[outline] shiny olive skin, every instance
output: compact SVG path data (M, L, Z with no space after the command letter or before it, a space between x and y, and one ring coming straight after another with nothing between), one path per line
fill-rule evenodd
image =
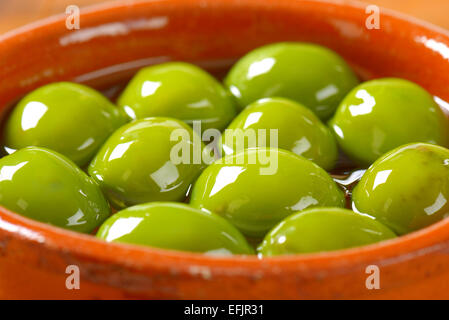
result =
M306 210L288 217L280 223L268 233L257 251L263 256L270 256L300 254L331 251L351 248L370 244L385 240L391 239L396 237L395 233L385 226L371 217L340 208L316 208Z
M5 125L4 136L5 147L12 149L19 149L29 146L37 146L52 149L66 156L80 166L87 164L92 158L111 133L126 122L126 116L104 96L95 90L80 84L65 82L60 82L46 85L35 90L24 97L13 110Z
M329 170L333 168L338 158L338 151L335 139L331 131L326 127L312 111L294 101L283 98L265 98L252 103L237 116L228 127L221 139L221 145L225 154L231 154L252 147L277 147L291 151L308 159L314 162L323 168ZM271 133L276 133L274 140L271 140ZM259 130L266 130L261 132L263 137L258 136ZM252 135L258 138L249 140Z
M251 237L261 237L276 224L287 216L297 211L316 206L329 206L344 207L345 199L343 193L329 175L321 168L309 160L288 151L280 149L254 148L235 154L226 156L218 160L205 169L196 182L193 188L190 202L192 206L208 211L216 213L226 218L244 234Z
M204 253L214 255L245 254L253 254L254 252L240 232L222 217L193 208L186 204L163 202L154 202L134 206L116 213L105 222L98 231L96 236L109 242L118 242L142 245L165 249Z
M232 98L218 81L202 69L190 64L179 62L171 62L145 68L139 71L130 82L118 99L119 106L133 119L159 116L177 118L191 125L194 120L201 120L202 130L213 128L223 130L236 114L235 104Z
M110 207L97 184L70 160L64 156L45 148L33 147L27 147L0 159L0 205L29 218L42 222L47 223L77 232L90 233L102 223L110 214Z
M439 107L428 92L416 84L407 80L392 78L384 78L363 83L348 94L342 102L333 118L329 124L334 133L341 148L348 156L361 165L368 166L385 153L395 148L408 143L421 142L437 144L444 146L449 146L449 122Z
M423 228L441 220L449 215L449 171L449 150L439 146L421 143L402 146L393 150L380 158L368 169L356 187L353 192L353 200L356 210L373 216L397 233L401 235Z
M238 102L241 109L260 98L273 97L285 97L301 103L311 109L321 119L327 119L331 117L340 102L349 91L359 83L358 79L350 68L342 58L334 52L326 48L312 44L289 42L285 42L263 46L252 51L239 60L230 71L226 78L225 83Z
M204 165L201 161L201 156L195 158L196 153L201 155L203 145L200 139L187 124L179 120L168 118L156 117L137 120L122 127L109 138L91 163L88 169L89 173L99 184L109 200L115 207L120 208L153 201L184 201L188 190L192 183L200 173ZM181 159L172 159L172 152L186 157L185 161ZM187 146L185 153L177 152L179 146ZM177 132L183 135L183 140L178 136Z

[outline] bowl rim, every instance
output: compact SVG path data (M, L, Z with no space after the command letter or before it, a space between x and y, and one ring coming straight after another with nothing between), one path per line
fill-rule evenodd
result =
M284 256L264 257L236 255L232 256L209 256L203 254L160 249L136 245L117 243L108 243L93 236L74 232L29 219L0 206L0 231L26 242L43 245L50 250L70 252L86 259L135 267L140 269L175 270L180 273L191 273L191 265L202 265L213 269L214 274L226 273L232 268L238 274L247 274L261 268L265 273L275 273L279 271L272 267L280 267L284 271L295 272L298 268L316 271L326 269L339 268L351 265L367 265L375 263L386 265L410 259L416 254L421 255L440 250L444 242L448 242L449 228L449 219L445 219L418 231L393 239L365 246L329 252ZM109 2L88 6L81 9L81 16L99 16L131 6L143 6L149 3L174 4L189 7L196 6L200 3L204 5L227 6L239 5L256 6L271 3L269 0L139 0L131 2ZM50 31L54 24L63 22L67 16L63 14L58 14L7 32L0 36L0 48L12 40L12 46L17 38L37 30L41 32ZM436 33L444 37L447 44L449 44L449 31L424 21L387 9L381 8L383 19L391 19L412 26L419 26L428 31ZM297 3L307 3L319 6L328 4L360 10L364 10L369 4L351 0L296 0ZM287 4L288 0L279 0L275 2ZM122 259L125 254L127 259Z

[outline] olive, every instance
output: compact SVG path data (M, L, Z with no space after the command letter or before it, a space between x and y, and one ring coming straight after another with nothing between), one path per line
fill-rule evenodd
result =
M165 249L204 253L212 255L247 254L253 254L253 250L239 231L223 218L215 214L202 211L180 203L153 202L134 206L118 212L111 217L102 225L97 234L98 237L109 242L118 242L142 245Z
M169 118L153 117L134 121L118 129L105 143L91 163L88 169L89 174L97 181L111 203L118 208L154 201L184 201L188 190L190 186L200 173L204 166L201 156L203 145L200 139L188 125L179 120Z
M289 42L271 44L255 49L239 60L233 67L225 79L225 83L238 102L241 109L260 98L273 97L283 97L291 99L305 105L317 114L319 118L324 120L331 117L340 102L349 91L358 84L358 79L348 65L338 54L324 47L312 44Z
M80 84L65 82L60 82L43 86L26 95L17 105L6 122L4 132L4 143L7 149L15 150L30 146L35 146L48 148L63 154L81 167L89 162L111 133L126 122L126 116L105 97L95 90Z
M10 210L32 219L75 231L89 233L99 226L110 214L110 208L97 184L70 160L64 156L45 148L35 147L27 147L0 159L0 204Z
M190 64L178 62L171 62L145 68L139 71L130 82L118 99L118 104L128 115L132 119L137 119L160 116L180 119L192 126L194 120L201 121L202 130L213 128L223 130L236 114L236 108L232 98L218 81L202 69Z
M393 231L371 217L340 208L313 208L295 214L288 217L280 223L268 233L262 243L258 248L258 252L263 256L285 255L311 253L338 250L356 247L370 244L397 237Z
M449 215L449 150L439 146L421 143L402 146L391 151L380 158L367 170L353 192L353 200L356 210L373 216L396 232L401 235L423 228L443 219Z
M408 143L421 142L437 144L444 146L449 146L449 124L444 114L428 92L416 84L407 80L392 78L386 78L366 82L358 86L345 97L329 124L335 134L337 141L344 152L355 161L364 166L368 166L385 153L395 148Z
M329 175L321 168L309 160L288 151L280 149L254 148L239 153L226 156L218 160L205 169L196 182L193 188L190 202L192 206L221 215L227 219L247 236L256 237L262 236L276 224L290 214L310 207L323 206L344 206L345 200L343 193Z
M241 112L228 127L221 139L221 145L224 153L229 154L253 147L278 147L303 156L327 170L333 169L338 156L338 151L335 139L329 129L319 119L314 113L302 105L284 98L263 98L253 103Z

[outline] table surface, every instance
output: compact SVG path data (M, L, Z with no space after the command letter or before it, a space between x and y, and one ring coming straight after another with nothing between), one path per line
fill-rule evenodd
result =
M104 2L104 0L0 0L0 33L7 31L25 24L47 16L60 13L64 13L66 6L75 4L81 7L86 5ZM386 8L390 8L431 22L449 30L449 0L364 0L369 4L375 4Z

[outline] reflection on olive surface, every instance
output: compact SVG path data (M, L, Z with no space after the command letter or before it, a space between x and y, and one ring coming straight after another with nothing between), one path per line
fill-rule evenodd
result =
M329 124L334 133L341 148L346 154L361 165L368 166L385 153L404 144L416 142L423 142L449 146L449 136L448 121L444 114L431 95L422 88L411 82L403 79L385 78L366 82L358 86L345 97Z
M255 102L242 111L230 124L220 140L224 153L229 154L253 147L277 147L291 151L296 154L301 155L328 170L332 169L337 161L338 151L335 139L329 129L318 119L314 113L305 107L293 101L283 98L265 98Z
M201 122L201 126L203 130L210 128L223 130L236 114L236 109L233 101L224 88L217 80L203 70L193 65L179 62L171 62L145 68L139 71L124 90L118 100L118 104L128 115L132 119L161 116L177 118L191 125L195 119Z
M10 154L13 150L31 146L37 146L49 148L65 155L80 166L87 164L92 158L110 134L126 122L126 117L106 98L98 92L88 87L79 84L63 82L46 85L35 90L22 99L14 109L7 121L4 130L4 136L5 150Z
M25 216L36 220L75 231L89 233L101 224L110 214L110 209L108 204L96 183L82 171L72 162L63 156L47 149L35 147L28 147L0 159L0 205Z
M285 150L275 149L255 148L236 154L227 156L206 168L196 182L193 188L190 202L192 206L219 214L226 218L246 235L254 237L262 236L278 222L294 212L315 206L334 206L343 207L345 201L343 193L328 174L321 168L309 160Z
M354 212L346 209L336 208L316 208L306 210L288 217L269 232L258 249L259 253L263 256L285 255L338 250L350 248L374 243L396 237L393 231L371 217Z
M132 205L153 201L184 201L188 189L201 171L203 167L201 156L196 160L196 154L201 155L203 145L200 139L189 126L179 120L168 118L149 118L134 121L120 128L109 138L89 166L89 173L99 184L113 205L118 208L122 208ZM184 153L180 152L181 162L175 163L172 153L178 146L184 147ZM178 138L173 140L173 133ZM182 136L177 136L178 131Z
M400 147L388 153L375 162L367 171L353 192L353 199L356 210L373 216L399 234L403 234L423 228L449 216L449 150L438 146L428 144L418 143Z
M287 42L268 45L254 50L243 57L233 66L225 80L225 83L238 102L241 109L260 98L271 97L285 97L300 103L311 109L320 119L327 119L331 117L341 100L352 88L358 84L358 79L343 59L334 52L326 48L313 44Z
M223 218L215 214L195 209L185 204L154 202L128 208L117 213L106 221L98 231L97 236L109 242L120 242L137 244L160 248L193 252L200 252L212 255L247 254L252 254L253 250L239 231Z

